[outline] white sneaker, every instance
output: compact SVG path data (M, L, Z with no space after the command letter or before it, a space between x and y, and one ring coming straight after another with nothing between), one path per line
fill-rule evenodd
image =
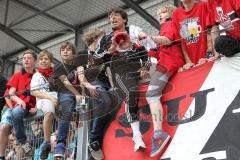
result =
M145 143L143 142L142 135L135 135L134 137L133 135L133 139L132 137L134 144L134 150L135 152L142 149L145 149L146 147Z
M30 144L28 143L23 144L21 145L22 149L27 156L33 156L34 154L34 150Z

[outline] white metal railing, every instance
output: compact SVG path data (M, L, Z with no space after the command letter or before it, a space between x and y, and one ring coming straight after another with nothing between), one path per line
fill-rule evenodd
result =
M84 105L83 103L76 105L76 112L73 113L72 120L70 124L70 127L68 135L65 155L65 159L69 160L73 160L77 159L86 160L88 159L88 139L89 121L81 121L86 118L78 116L87 116L84 114L88 109L88 104L87 106L84 100ZM35 116L29 117L24 120L25 126L25 130L27 137L27 142L31 144L32 147L34 147L35 151L34 157L29 157L23 154L19 146L17 145L15 136L13 131L9 136L9 140L5 155L7 160L40 160L39 149L40 146L43 141L43 129L42 125L43 119L43 113L39 110ZM58 119L56 117L53 121L53 125L51 138L51 147L52 149L49 155L48 160L54 160L53 155L54 147L56 143L57 129L57 123Z

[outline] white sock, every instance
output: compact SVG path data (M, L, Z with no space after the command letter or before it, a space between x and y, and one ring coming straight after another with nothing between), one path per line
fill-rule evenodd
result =
M141 135L140 129L140 125L139 121L135 121L135 122L130 123L133 133L133 136L139 135L137 136Z

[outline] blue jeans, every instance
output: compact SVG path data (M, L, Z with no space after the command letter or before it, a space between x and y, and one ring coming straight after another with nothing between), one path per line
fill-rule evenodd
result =
M1 120L0 125L4 124L7 125L11 126L12 128L13 124L12 117L12 113L10 109L8 108L6 108L6 110L5 108L3 112L2 110Z
M76 106L76 99L75 95L67 93L58 93L58 99L60 104L60 108L59 109L60 113L58 125L58 131L57 142L59 143L61 142L66 143L66 141L68 134L70 123L72 117L72 113L74 110Z
M16 105L11 111L12 115L13 127L15 129L17 142L20 144L22 144L26 143L26 138L27 140L24 127L24 122L23 120L29 113L28 109L23 109L20 105Z
M111 106L111 100L110 96L107 91L110 87L109 85L100 81L95 81L91 83L96 86L97 86L97 90L99 93L99 97L90 100L90 104L93 108L92 115L93 119L90 130L90 143L95 142L93 141L98 141L101 143L102 143L104 132L104 130L109 121L110 117L110 113L112 112L115 107L116 106Z

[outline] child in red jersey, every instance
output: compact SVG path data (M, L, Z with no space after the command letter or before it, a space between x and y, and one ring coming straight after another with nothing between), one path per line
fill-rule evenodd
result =
M153 73L150 73L151 79L146 95L147 101L150 107L151 111L154 129L154 133L152 139L152 146L151 157L157 155L164 147L167 143L170 138L170 136L162 130L163 110L162 105L160 99L162 95L163 90L165 87L170 77L181 67L185 64L182 55L180 46L172 44L172 41L174 38L173 28L171 19L172 13L176 8L175 6L168 4L162 6L158 9L157 13L159 22L161 26L160 35L154 36L149 36L158 46L159 53L157 55L158 62L155 69ZM146 37L146 35L141 34L140 38ZM151 71L154 65L154 63L151 67Z
M211 26L209 13L208 12L208 7L206 2L195 2L192 0L181 0L183 4L183 7L178 7L173 14L172 19L175 29L176 35L176 41L181 41L181 43L182 49L186 64L185 64L183 68L187 69L191 67L196 64L201 64L206 62L206 52L213 52L213 49L211 41L207 41L207 36L211 37L211 35L207 33L207 28Z
M226 56L231 56L235 54L236 53L240 52L240 1L238 0L209 0L208 3L210 8L210 12L212 23L215 27L216 29L214 33L213 42L215 46L216 51ZM219 37L219 33L217 29L218 25L219 25L223 28L227 35L223 35Z
M33 155L34 152L32 148L29 143L26 142L27 138L25 134L24 125L23 119L32 111L34 111L35 107L36 101L35 97L30 95L30 84L32 77L32 76L35 72L34 68L37 58L36 54L32 51L28 50L24 52L23 57L23 67L21 71L14 74L8 82L7 85L9 96L8 101L7 99L9 110L5 111L2 117L0 125L0 139L1 143L0 148L0 159L4 159L4 152L6 148L8 140L8 134L12 126L15 129L16 133L16 137L18 144L20 144L24 152L28 155Z

